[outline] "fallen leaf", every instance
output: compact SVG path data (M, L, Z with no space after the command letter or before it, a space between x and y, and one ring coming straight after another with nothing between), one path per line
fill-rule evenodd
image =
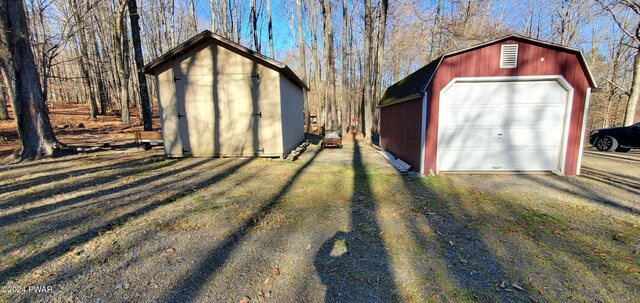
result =
M629 268L629 272L630 271L634 273L640 273L640 269L637 268L632 266L632 267Z
M552 232L552 234L561 235L562 235L562 233L556 229L555 228Z
M175 248L169 247L171 248L166 248L164 251L167 253L173 253L175 252Z
M434 294L430 297L434 299L439 299L440 297L440 295L436 293L437 294Z
M279 275L280 273L280 272L279 268L272 268L271 267L270 272L276 275Z
M248 303L252 300L247 296L244 296L240 301L240 303Z
M264 297L264 292L261 290L258 291L258 296L260 297Z
M514 283L513 285L512 283L512 287L521 291L524 291L524 289L520 286L519 285Z

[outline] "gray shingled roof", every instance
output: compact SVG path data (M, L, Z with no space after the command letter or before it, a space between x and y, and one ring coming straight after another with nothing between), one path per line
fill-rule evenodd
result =
M385 92L378 106L385 106L393 103L398 100L423 92L429 81L435 73L438 66L443 57L439 57L433 61L389 87Z

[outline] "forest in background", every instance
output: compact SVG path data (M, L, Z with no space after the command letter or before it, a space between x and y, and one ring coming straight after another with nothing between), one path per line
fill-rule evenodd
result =
M524 0L520 1L490 0L377 1L281 0L26 0L25 6L31 44L46 104L50 108L69 103L81 103L90 108L90 119L109 114L121 115L124 125L130 124L129 107L144 107L146 97L156 111L156 92L153 79L136 72L141 66L206 29L289 65L311 87L305 106L308 116L317 115L319 124L332 128L338 125L351 126L364 131L369 138L375 131L378 120L376 105L385 88L443 54L511 34L516 34L581 49L600 88L592 97L587 129L630 124L634 119L640 86L640 2L629 0ZM2 98L10 99L7 77L3 77ZM0 119L7 119L6 102L0 102Z

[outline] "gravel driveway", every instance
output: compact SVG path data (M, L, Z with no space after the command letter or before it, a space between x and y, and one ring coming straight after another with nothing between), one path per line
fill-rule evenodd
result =
M583 155L583 162L580 176L568 178L549 174L495 175L453 175L452 178L460 180L482 189L507 193L507 192L530 193L532 189L538 190L546 195L566 200L579 201L592 208L596 208L605 212L619 212L623 215L635 214L640 216L640 152L621 153L601 152L593 150L586 150Z

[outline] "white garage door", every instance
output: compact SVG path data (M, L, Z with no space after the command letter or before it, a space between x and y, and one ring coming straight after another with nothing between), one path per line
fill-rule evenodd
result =
M547 171L558 170L563 139L568 92L555 80L545 81L494 82L456 82L441 95L439 114L438 171Z

